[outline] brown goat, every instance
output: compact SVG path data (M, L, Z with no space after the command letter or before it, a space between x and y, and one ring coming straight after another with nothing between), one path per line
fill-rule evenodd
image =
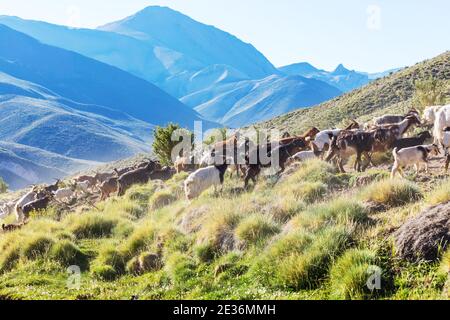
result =
M302 140L305 143L309 142L306 140L313 140L320 131L317 128L313 127L303 134L304 135L298 136L290 137L282 139L279 142L280 145L286 145L298 140Z
M151 173L158 169L160 165L155 162L151 162L144 168L136 169L122 175L118 180L118 196L123 196L128 189L132 186L136 184L143 184L149 182Z
M337 158L339 171L345 173L343 165L344 160L347 159L354 154L356 153L355 170L360 171L364 171L371 162L371 158L370 154L374 147L376 132L358 131L343 131L338 136L333 138L330 148L326 157L326 161L330 161L335 158ZM366 166L362 166L362 158L363 154L369 161Z
M113 193L117 192L118 188L118 178L116 177L111 177L102 183L100 187L101 195L101 199L99 200L103 201L107 199Z

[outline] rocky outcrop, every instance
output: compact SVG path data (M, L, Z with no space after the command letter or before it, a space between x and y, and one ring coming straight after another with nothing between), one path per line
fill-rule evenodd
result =
M450 202L448 203L425 209L422 213L406 222L394 235L395 241L395 248L398 255L402 258L412 262L420 260L433 261L438 260L440 251L444 253L450 242Z

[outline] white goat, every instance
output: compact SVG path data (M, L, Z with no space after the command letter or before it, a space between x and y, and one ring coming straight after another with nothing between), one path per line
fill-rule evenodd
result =
M423 119L425 123L425 124L434 125L436 117L436 113L443 107L441 106L431 106L429 107L428 107L424 110Z
M293 156L292 155L291 161L295 161L302 162L309 160L315 159L319 158L322 152L318 150L318 148L315 143L316 142L311 142L312 150L310 151L303 151L298 153Z
M394 178L397 173L403 176L403 168L414 165L418 174L420 172L421 164L425 164L426 171L428 174L428 159L429 155L436 155L440 154L438 145L432 144L434 145L425 145L407 148L398 151L398 148L395 148L393 152L394 158L395 160L391 175L391 178Z
M212 166L205 168L200 169L190 175L185 182L185 193L188 200L192 200L198 197L203 192L211 187L217 188L217 186L223 185L225 172L226 172L228 165L224 164L223 166Z
M1 211L0 215L0 219L2 219L12 214L14 210L15 204L14 202L8 202L3 204L0 210Z
M324 151L330 147L333 137L337 137L342 130L340 129L334 129L332 130L325 130L318 133L314 140L314 142L319 152L320 151Z
M89 181L85 181L83 182L79 182L76 184L76 188L82 192L86 194L89 192L89 187L90 189L91 185Z
M443 144L444 133L446 128L450 127L450 105L447 105L440 108L436 115L435 123L434 128L434 134L435 144Z
M29 203L34 201L37 200L37 196L38 196L36 187L35 189L34 187L33 189L19 199L15 206L15 211L17 222L23 222L25 217L23 211L23 207Z
M63 188L56 191L54 196L55 200L61 201L68 200L75 196L75 191L71 188Z

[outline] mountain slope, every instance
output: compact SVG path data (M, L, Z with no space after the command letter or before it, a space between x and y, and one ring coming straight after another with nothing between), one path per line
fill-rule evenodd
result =
M330 99L341 94L339 90L323 82L298 76L286 77L282 77L274 75L261 80L243 81L216 87L187 96L182 99L184 103L193 107L206 118L219 122L232 127L239 127L272 118L278 115L286 113L296 109L311 106Z
M223 31L197 22L182 14L167 8L150 7L123 20L109 24L97 30L70 28L37 21L24 20L16 17L0 16L0 23L27 34L44 43L77 52L93 59L112 65L153 83L167 92L179 98L198 90L204 89L214 84L217 79L222 79L224 72L228 73L227 81L234 80L258 79L279 72L259 51L252 46ZM199 74L208 74L208 77L198 78ZM144 31L130 30L134 28Z
M157 125L164 125L171 121L179 123L183 126L192 127L195 120L201 120L198 114L161 90L148 82L118 69L69 51L42 44L30 37L0 24L0 42L9 44L0 48L0 71L21 79L43 86L56 94L81 103L105 106L111 109L124 112L138 119Z
M339 89L344 92L348 92L361 87L367 84L378 75L371 75L372 79L370 79L368 74L349 70L345 68L341 63L333 72L329 72L316 68L309 63L303 62L304 63L293 64L279 68L280 71L288 75L298 75L323 81ZM385 74L380 72L380 76Z
M102 30L109 31L127 35L150 43L159 42L172 49L195 60L205 66L216 64L228 65L252 78L260 78L278 72L271 63L251 45L243 42L234 36L212 26L202 24L178 12L165 7L150 6L132 16L119 21L108 24L98 28Z
M393 112L402 113L414 106L412 100L414 93L414 81L428 79L432 77L436 79L446 81L450 84L450 50L437 57L417 64L411 67L404 69L384 78L379 79L362 88L346 94L312 108L300 110L275 118L259 125L264 128L279 128L283 130L289 129L293 132L301 132L307 128L312 126L316 126L322 129L333 127L340 127L349 119L357 119L361 121L367 121L378 115L388 112Z

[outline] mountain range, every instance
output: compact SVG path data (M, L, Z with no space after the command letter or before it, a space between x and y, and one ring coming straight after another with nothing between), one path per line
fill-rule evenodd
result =
M35 38L44 43L76 52L91 58L114 66L152 83L199 112L204 117L227 126L241 126L267 119L271 116L322 102L370 82L369 75L340 68L330 73L314 68L314 74L296 71L296 65L276 69L266 57L250 44L245 43L234 36L217 28L200 23L181 13L165 7L151 6L127 18L101 26L96 29L77 29L36 21L24 20L16 17L0 16L0 22ZM311 82L304 79L311 78L322 82ZM243 111L243 115L236 115L239 110ZM279 84L285 83L288 87L284 87ZM330 85L339 90L330 89ZM267 92L262 92L262 88L266 88ZM273 87L268 84L274 82Z
M0 42L9 44L0 47L0 173L14 189L30 184L47 181L99 163L121 159L138 153L150 151L152 128L174 122L191 129L195 121L203 121L205 129L222 126L240 127L267 120L290 111L319 104L370 82L376 76L348 70L341 66L331 73L303 63L277 69L266 57L253 46L222 30L203 24L169 8L152 6L124 19L93 29L80 29L0 15Z

